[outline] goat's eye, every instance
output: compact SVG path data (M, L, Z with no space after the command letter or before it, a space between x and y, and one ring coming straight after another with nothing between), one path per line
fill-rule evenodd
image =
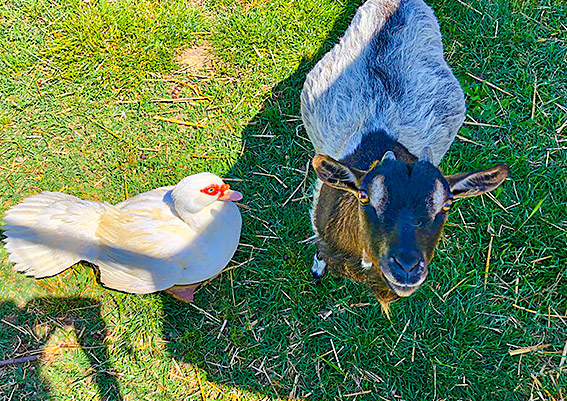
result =
M365 204L369 202L369 198L368 194L366 190L359 190L358 194L358 198L361 203Z
M451 199L447 199L444 203L442 207L442 212L448 212L450 209L452 205L452 201Z

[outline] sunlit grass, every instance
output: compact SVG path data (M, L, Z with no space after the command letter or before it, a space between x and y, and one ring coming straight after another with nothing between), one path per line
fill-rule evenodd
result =
M56 277L37 281L12 272L3 247L0 252L0 360L39 354L39 361L0 368L0 399L48 400L121 399L127 400L304 398L309 399L499 400L554 399L565 397L566 377L560 366L566 338L567 188L566 157L567 77L564 67L567 7L561 2L497 2L437 0L431 3L440 21L448 59L467 96L468 120L440 167L447 173L470 171L505 161L512 167L510 177L493 196L457 201L435 256L430 278L417 295L393 304L390 323L365 287L330 277L314 287L308 270L315 246L301 242L311 235L308 214L313 173L303 174L313 154L299 117L299 95L306 72L343 34L359 2L309 1L133 1L13 0L0 6L0 210L43 190L64 191L87 199L114 202L161 185L170 185L189 174L205 170L226 176L233 187L244 193L244 233L233 264L243 266L223 274L197 292L195 305L182 304L163 294L136 296L107 290L98 285L89 266L80 265ZM203 45L211 50L205 68L197 71L175 62L182 50ZM507 351L544 344L548 348L511 357ZM163 118L198 124L199 128L170 123ZM181 103L156 101L175 97L192 99ZM493 243L486 277L488 244Z

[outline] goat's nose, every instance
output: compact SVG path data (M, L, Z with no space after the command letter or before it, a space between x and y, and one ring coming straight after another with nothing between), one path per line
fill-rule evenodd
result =
M395 264L399 266L403 270L407 272L411 272L417 269L423 269L425 266L425 262L423 258L419 257L406 257L402 255L398 255L391 258Z

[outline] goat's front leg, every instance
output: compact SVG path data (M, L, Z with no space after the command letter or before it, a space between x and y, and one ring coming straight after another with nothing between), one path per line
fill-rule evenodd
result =
M313 262L312 266L310 270L314 279L317 280L321 279L326 272L327 268L328 248L325 242L321 238L317 238L317 250L313 257Z
M322 278L326 271L327 265L326 261L325 260L320 258L318 253L317 251L314 255L313 260L313 264L311 268L311 272L314 279L318 279Z
M332 253L327 245L324 241L319 239L317 246L318 250L313 257L313 263L311 268L311 272L314 279L318 280L322 278L327 271L331 271L332 275L336 271L338 266L340 262L335 260L336 256Z
M341 261L334 260L333 258L327 259L322 258L319 253L315 253L313 260L313 264L311 270L312 275L315 280L315 284L319 284L322 277L328 272L334 276L350 278L348 274L345 270Z

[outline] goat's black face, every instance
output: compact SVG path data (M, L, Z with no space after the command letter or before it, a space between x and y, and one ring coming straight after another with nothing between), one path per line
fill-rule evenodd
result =
M330 186L350 192L359 199L359 226L361 254L361 267L368 269L377 269L388 285L398 296L405 297L414 293L428 276L428 264L432 257L452 202L453 198L477 195L494 189L502 183L508 174L508 166L499 165L487 170L465 174L444 177L439 170L425 158L410 164L396 160L392 152L388 152L380 163L375 163L367 172L348 167L327 156L317 155L313 162L318 177Z
M363 266L368 266L372 263L373 268L379 268L386 282L398 296L408 296L415 292L424 281L428 274L428 264L445 223L452 196L448 183L438 169L428 162L421 161L411 164L389 159L383 161L362 178L358 193L368 194L369 202L359 202L361 228L363 248Z

